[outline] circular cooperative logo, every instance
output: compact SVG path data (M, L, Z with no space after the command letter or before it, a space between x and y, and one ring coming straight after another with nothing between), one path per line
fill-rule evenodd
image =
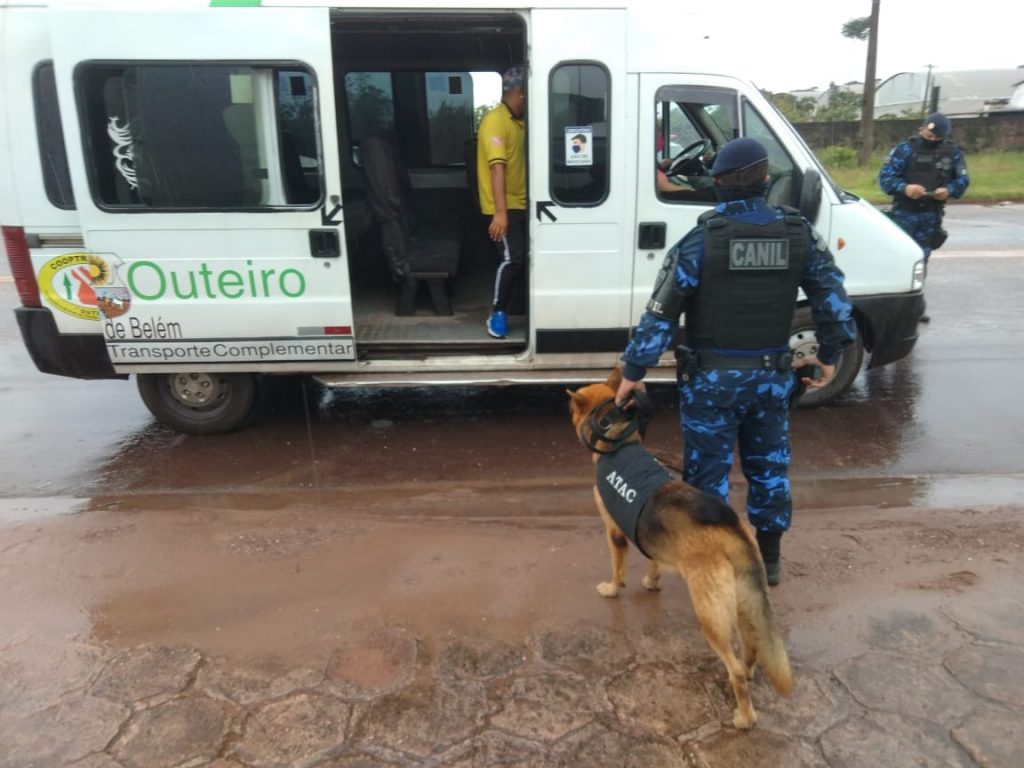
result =
M58 256L45 263L38 272L37 279L41 294L52 307L68 315L87 320L100 320L96 288L106 286L112 279L111 268L107 261L93 253L71 253Z

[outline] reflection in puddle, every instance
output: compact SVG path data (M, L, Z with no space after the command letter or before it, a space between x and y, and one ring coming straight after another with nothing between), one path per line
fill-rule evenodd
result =
M74 514L83 511L89 504L90 500L63 496L54 496L35 498L12 498L0 499L0 523L16 523Z

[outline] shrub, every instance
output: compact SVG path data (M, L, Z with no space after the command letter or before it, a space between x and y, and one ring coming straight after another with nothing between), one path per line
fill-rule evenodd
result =
M831 146L818 151L817 155L822 164L829 168L853 168L857 166L857 154L855 150L851 148L843 146Z

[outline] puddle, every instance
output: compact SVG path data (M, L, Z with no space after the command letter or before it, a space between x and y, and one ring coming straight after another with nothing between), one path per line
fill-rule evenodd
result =
M1024 477L1012 475L963 475L936 477L873 478L831 478L817 479L794 477L793 482L794 505L804 509L829 509L847 507L871 506L884 509L899 507L950 507L995 506L1019 503L1024 496Z

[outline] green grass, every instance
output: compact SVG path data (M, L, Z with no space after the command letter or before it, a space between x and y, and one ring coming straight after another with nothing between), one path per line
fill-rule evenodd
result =
M966 158L970 179L970 185L964 197L964 202L986 203L1024 200L1024 152L986 152L975 154L968 154ZM889 202L890 198L883 194L878 185L878 173L888 153L876 153L866 167L857 167L852 151L842 151L843 148L827 148L816 153L839 186L873 203L879 204Z

